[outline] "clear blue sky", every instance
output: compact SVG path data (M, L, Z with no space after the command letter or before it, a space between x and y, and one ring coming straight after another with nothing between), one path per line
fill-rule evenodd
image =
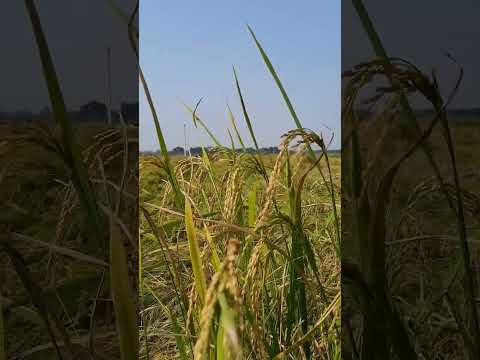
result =
M295 127L276 85L264 64L246 28L246 22L252 27L275 67L294 105L304 127L323 133L325 138L331 137L330 127L334 132L336 140L331 148L338 148L340 141L340 1L305 0L301 1L282 0L252 1L231 0L227 1L212 0L204 1L195 0L173 1L143 0L141 4L140 17L140 63L150 87L168 147L183 146L183 128L186 123L190 146L206 146L212 143L202 129L194 129L191 116L182 105L181 101L193 107L200 98L204 98L198 110L198 114L216 136L228 146L227 129L230 125L226 105L227 101L233 111L240 131L246 141L248 136L233 78L232 65L236 67L246 103L260 147L279 145L281 135ZM142 88L140 88L140 146L142 150L155 150L159 148L152 119Z

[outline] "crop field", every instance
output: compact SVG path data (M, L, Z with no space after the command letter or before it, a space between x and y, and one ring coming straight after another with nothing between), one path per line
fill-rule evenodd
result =
M144 353L148 351L151 358L172 359L178 354L187 359L193 351L200 359L203 353L219 358L296 358L307 355L318 359L339 358L339 311L340 277L339 241L331 194L338 200L340 159L338 155L329 158L331 173L324 162L313 168L304 151L297 152L282 152L277 156L236 153L226 149L219 149L199 157L177 157L172 160L175 175L185 199L185 208L176 207L174 192L165 174L161 160L153 156L141 156L140 161L140 200L142 215L140 224L141 254L141 290L143 294L141 335Z
M213 145L196 156L173 156L168 151L163 131L145 78L141 76L142 86L148 100L160 147L158 155L141 155L139 165L139 193L140 219L139 278L141 323L140 336L141 356L150 359L341 359L340 318L340 244L341 240L340 197L340 156L329 151L327 141L319 134L304 128L268 56L252 30L247 28L291 115L293 129L278 139L279 154L263 155L243 97L239 79L234 67L234 82L248 134L243 136L238 131L236 115L228 107L230 122L227 126L231 141L228 146L223 145L196 112L197 108L189 108L194 125L207 133ZM246 142L254 145L253 151L247 151Z
M384 57L379 63L375 60L359 65L344 75L349 81L345 88L345 107L342 119L342 216L343 220L342 253L342 287L343 355L349 358L383 359L387 358L436 359L475 359L480 355L478 316L478 218L479 190L477 147L478 130L475 118L459 118L455 112L447 109L449 100L443 99L438 88L437 80L406 61ZM372 101L374 110L359 120L356 102L361 93L371 95L367 87L378 85L373 77L362 77L372 71L394 83L398 78L402 78L401 88L406 92L390 93L379 87ZM408 103L407 95L422 97L432 103L429 116L413 110ZM462 79L462 72L459 66L457 85L451 91L450 99L454 96Z
M56 359L59 352L66 356L89 356L94 353L97 358L116 358L120 353L110 286L109 257L109 243L111 236L107 226L103 226L98 240L92 237L89 219L72 180L71 170L66 163L55 128L38 124L22 125L3 125L0 138L1 186L0 222L2 250L1 254L2 334L6 358L39 359ZM81 126L74 129L77 142L100 213L98 218L106 224L112 218L121 229L118 235L130 255L128 261L129 273L136 273L136 240L134 236L137 225L136 197L137 188L138 131L134 128L111 128L101 124ZM120 197L122 201L116 213L115 204ZM120 267L113 271L120 275L125 275ZM128 285L128 275L123 280Z
M37 8L34 1L25 0L24 5L32 28L51 107L47 121L9 122L0 124L0 193L0 262L1 266L0 307L0 359L135 359L138 355L138 281L137 276L138 250L137 231L138 225L138 127L127 125L121 115L117 124L108 127L102 119L96 124L74 123L71 119ZM138 11L138 4L132 14L132 20L125 23L125 32L129 34L133 51L138 56L135 46L138 35L133 19Z
M399 178L392 190L392 198L388 218L389 233L386 242L387 279L398 310L409 324L419 354L430 353L434 358L473 359L477 349L468 339L475 334L475 315L470 306L470 298L478 296L480 253L478 239L480 232L479 214L480 196L479 158L473 154L477 151L478 127L472 122L465 120L451 123L450 128L456 156L460 192L456 192L454 175L447 148L440 128L435 129L429 140L445 186L444 190L432 170L426 166L425 157L420 153L408 160L399 173ZM464 240L468 247L468 267L461 266L465 254L462 248ZM462 226L465 230L464 239L459 228L458 213L460 207L463 212ZM472 294L467 284L471 275L473 282ZM455 211L450 206L449 201L453 201ZM462 204L457 204L460 196Z
M278 147L260 148L262 142L250 118L235 67L232 82L242 111L235 115L227 105L229 144L222 144L197 112L198 106L186 107L197 130L207 133L211 147L196 147L195 155L178 155L179 151L168 151L163 127L143 72L139 71L141 89L145 93L160 149L155 153L139 153L138 127L125 124L122 115L116 125L71 123L33 0L25 0L34 32L52 108L53 122L0 123L0 359L242 360L247 359L300 360L480 359L480 244L480 173L478 109L448 109L463 80L462 68L448 98L444 98L437 78L400 58L389 58L361 0L352 0L377 57L343 72L341 153L333 150L319 131L305 128L265 51L250 26L247 30L291 117L291 130L278 139ZM132 22L139 9L138 3L131 17L121 15L138 61L138 33ZM412 109L409 96L421 96L430 106L429 111ZM238 121L243 121L249 133L239 133ZM392 87L378 86L377 76L390 83ZM478 116L459 118L459 112Z

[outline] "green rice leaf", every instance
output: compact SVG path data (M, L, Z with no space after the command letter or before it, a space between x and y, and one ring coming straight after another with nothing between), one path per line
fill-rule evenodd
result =
M182 103L187 110L192 114L193 121L196 127L198 122L207 133L211 139L217 147L223 147L220 142L215 136L201 119L196 113L196 109L193 109L184 103Z
M88 219L91 239L90 246L96 246L103 245L102 229L103 229L101 218L94 193L90 183L88 174L80 152L75 141L75 135L71 124L67 116L67 111L59 82L53 61L48 46L38 13L33 0L25 0L25 4L28 12L33 29L42 65L43 72L46 82L53 113L57 127L60 131L62 142L63 151L62 155L65 162L72 172L72 180Z
M217 344L221 342L221 353L219 358L219 353L217 350L217 359L241 359L241 350L240 341L235 323L235 313L228 303L224 293L219 293L218 298L220 306L220 316L219 327L220 331L217 335ZM223 339L218 339L219 335L223 337Z
M212 259L211 259L213 267L216 272L219 272L221 268L221 263L220 259L216 250L216 247L209 230L207 226L205 225L204 230L205 228L205 235L212 254Z
M114 308L120 348L122 360L128 360L137 358L139 350L139 340L137 316L137 310L132 298L131 292L130 292L128 279L129 279L126 251L120 231L115 222L111 218L110 227L110 284Z
M229 105L227 104L228 111L229 117L236 135L239 142L242 147L243 151L246 152L246 148L242 138L238 130L236 123L235 118L231 109Z
M194 225L192 212L191 205L188 199L185 199L185 225L189 247L190 256L195 282L197 293L200 299L202 306L205 304L206 284L205 276L202 267L201 255L199 246L197 241L196 232Z
M291 114L296 124L299 129L303 128L298 117L290 100L283 85L274 68L268 56L264 50L250 26L247 25L248 30L253 38L254 41L267 67L274 79Z

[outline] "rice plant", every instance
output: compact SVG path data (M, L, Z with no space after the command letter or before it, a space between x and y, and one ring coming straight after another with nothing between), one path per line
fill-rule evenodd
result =
M477 295L478 255L469 237L473 236L478 226L471 203L478 195L478 185L466 184L467 176L459 170L466 165L468 148L465 144L465 134L468 124L455 124L448 120L448 108L462 82L463 70L450 55L451 64L458 69L458 78L449 94L442 96L435 73L427 74L405 59L389 57L362 1L351 0L375 53L374 59L359 64L344 72L345 84L342 97L342 172L343 176L342 203L344 223L342 243L343 338L344 356L349 359L425 359L430 358L475 359L479 356ZM421 117L409 103L414 96L424 98L433 109L431 118Z
M261 44L250 27L249 31L292 116L294 128L280 139L280 152L276 155L260 154L259 140L249 116L247 102L240 85L240 75L233 69L233 79L250 139L256 149L254 153L245 151L245 142L237 127L238 117L228 108L232 136L230 146L222 145L197 112L198 108L186 106L192 117L192 121L206 131L216 146L208 150L204 149L201 156L170 156L167 152L161 127L146 80L142 79L159 137L161 154L140 157L140 204L142 215L140 219L141 297L141 359L340 359L340 287L339 228L340 217L336 200L339 194L339 156L332 156L321 135L303 128L290 99Z

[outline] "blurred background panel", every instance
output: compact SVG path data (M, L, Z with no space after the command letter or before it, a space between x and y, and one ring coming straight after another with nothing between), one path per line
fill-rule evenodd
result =
M343 317L342 332L344 355L347 359L423 358L474 359L479 357L478 292L479 259L477 241L479 232L478 209L480 198L480 175L478 171L478 140L480 133L480 105L478 94L480 50L474 45L480 34L475 20L480 13L480 5L470 1L433 3L408 1L392 2L345 0L342 4L342 302Z
M0 63L0 174L0 265L2 309L0 358L50 359L71 358L135 358L138 350L138 330L136 296L137 286L137 257L138 87L138 59L134 51L138 41L138 19L137 2L133 0L111 1L9 1L2 3L0 41L3 47Z

